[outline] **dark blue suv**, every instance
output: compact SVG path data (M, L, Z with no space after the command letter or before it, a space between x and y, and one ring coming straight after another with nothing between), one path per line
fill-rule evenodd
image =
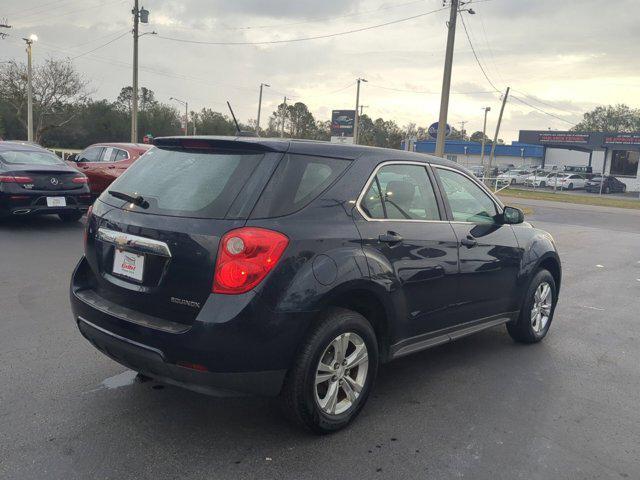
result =
M379 364L504 323L513 339L527 344L541 340L549 329L560 289L561 267L552 236L524 222L521 210L504 206L472 174L451 162L426 155L369 147L274 139L214 137L164 137L99 197L87 219L85 254L74 271L71 286L72 313L81 333L97 348L121 364L157 380L207 393L243 392L281 396L288 415L317 433L331 432L348 424L359 413L372 389Z

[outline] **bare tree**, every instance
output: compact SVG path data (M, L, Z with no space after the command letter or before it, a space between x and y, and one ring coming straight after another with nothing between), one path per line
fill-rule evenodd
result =
M68 123L78 114L80 105L86 102L90 93L87 88L88 84L75 69L70 60L47 59L43 64L34 68L32 82L33 90L34 137L36 142L40 142L43 134L49 130L61 127ZM0 72L0 97L15 110L17 120L27 129L27 68L26 64L9 61Z

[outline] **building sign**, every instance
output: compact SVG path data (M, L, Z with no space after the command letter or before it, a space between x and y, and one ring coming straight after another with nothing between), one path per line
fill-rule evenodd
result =
M331 129L331 137L353 137L354 133L355 114L355 110L332 110Z
M590 134L588 134L565 132L549 132L547 133L540 133L538 136L538 141L542 143L565 144L574 144L578 143L585 144L589 143Z
M605 136L604 143L612 145L640 145L640 134L623 134L619 133Z
M435 122L428 128L428 132L429 136L437 140L437 136L439 127L439 122ZM449 124L446 124L445 135L445 137L448 137L451 133L451 128Z

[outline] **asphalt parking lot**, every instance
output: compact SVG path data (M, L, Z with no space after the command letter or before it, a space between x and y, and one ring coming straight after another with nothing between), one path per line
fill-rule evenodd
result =
M640 215L639 211L517 200L535 210L529 220L553 233L562 254L564 274L560 303L549 336L541 345L525 346L513 343L502 326L383 366L373 398L356 422L345 431L321 438L309 435L282 421L276 400L243 397L218 399L151 382L133 383L133 374L100 354L79 335L71 317L67 296L68 278L82 250L82 224L64 225L55 218L18 219L0 225L0 479L145 478L295 478L402 478L543 479L640 478Z

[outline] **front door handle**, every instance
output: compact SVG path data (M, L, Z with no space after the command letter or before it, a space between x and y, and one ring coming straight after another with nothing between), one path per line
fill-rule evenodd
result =
M477 241L472 235L467 235L467 237L463 239L462 239L460 243L468 248L471 248L476 246L478 242Z
M389 231L385 234L383 234L379 235L379 240L380 242L391 243L397 243L402 241L403 237L394 232L390 231Z

